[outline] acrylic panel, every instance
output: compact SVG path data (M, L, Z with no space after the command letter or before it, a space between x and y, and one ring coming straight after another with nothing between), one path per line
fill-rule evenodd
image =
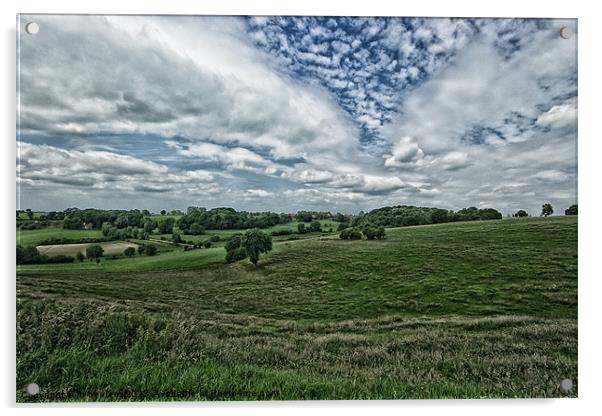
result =
M577 20L568 19L267 16L31 15L17 16L17 298L16 381L18 402L412 399L577 397Z

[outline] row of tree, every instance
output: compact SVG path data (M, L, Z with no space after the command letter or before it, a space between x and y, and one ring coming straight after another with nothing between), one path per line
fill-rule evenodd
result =
M401 206L385 207L373 210L367 213L360 212L357 216L353 217L349 225L352 227L360 227L367 224L372 224L376 226L394 227L433 224L460 221L487 220L502 219L502 214L498 211L492 208L487 208L481 209L474 207L465 208L456 212L438 208L421 207L402 205Z
M339 238L345 240L358 240L362 239L362 234L367 240L383 239L386 234L385 228L382 226L376 226L372 224L366 224L361 228L355 227L347 228L343 229L339 235Z
M543 204L540 216L546 217L552 215L554 212L553 206L549 203ZM578 215L578 204L573 204L568 208L564 211L566 216L573 215ZM530 216L526 211L521 209L516 212L517 213L512 214L512 217L519 217L517 218L526 217Z

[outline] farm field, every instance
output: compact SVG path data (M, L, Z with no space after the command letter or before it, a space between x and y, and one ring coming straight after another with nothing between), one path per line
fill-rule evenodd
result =
M105 256L117 255L121 255L127 247L138 248L137 244L121 241L115 242L90 243L70 244L46 245L36 247L41 253L50 256L62 255L73 256L80 252L85 255L86 249L89 246L93 244L98 244L103 248Z
M247 261L225 264L223 247L187 251L171 250L152 257L136 257L130 260L103 260L100 267L90 263L18 266L17 386L34 381L42 387L39 395L33 398L19 392L18 401L164 400L351 399L513 397L558 397L558 381L570 377L576 385L570 395L577 396L577 217L550 217L446 224L388 229L384 241L342 241L335 235L274 242L274 250L261 258L257 268Z

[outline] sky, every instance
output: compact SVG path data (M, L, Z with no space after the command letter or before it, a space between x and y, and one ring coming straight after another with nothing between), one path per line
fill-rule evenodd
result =
M577 29L576 20L521 19L468 19L373 17L84 16L22 15L18 27L18 125L17 196L19 209L62 210L68 207L160 210L185 209L189 206L232 207L238 210L288 212L308 210L354 213L384 206L411 205L459 209L470 206L493 207L508 215L522 208L537 216L543 203L551 203L558 214L577 201ZM26 34L23 27L33 20L40 26L37 35ZM568 27L573 34L568 40L558 35L561 27Z

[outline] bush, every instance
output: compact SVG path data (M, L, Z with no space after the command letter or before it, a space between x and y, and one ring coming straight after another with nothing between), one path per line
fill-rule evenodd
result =
M320 222L316 220L317 221L313 221L310 223L309 230L311 232L318 232L322 230L322 227Z
M191 224L189 229L187 230L186 234L193 235L201 235L205 233L205 228L200 224L196 222Z
M338 225L337 230L337 231L341 231L345 229L349 228L349 223L347 222L342 222Z
M358 240L362 239L362 234L358 229L354 228L349 228L342 231L339 236L341 239L348 240Z
M206 248L210 248L212 245L213 244L209 241L207 241L203 243L203 246Z
M128 257L133 257L136 253L136 249L133 247L128 247L124 250L123 254Z
M45 258L45 263L73 263L75 260L75 258L71 256L61 255L57 255L55 256L51 256L49 257L43 256L47 258Z
M299 223L298 226L298 233L300 234L304 234L308 232L308 230L306 228L304 223Z
M157 252L157 247L153 245L149 244L147 244L145 250L147 255L150 256L154 256Z
M76 257L79 262L83 262L85 258L85 256L82 252L78 252L76 256Z
M16 245L16 264L38 264L43 262L43 257L35 246L28 246L24 247L20 245Z
M284 229L280 230L276 230L271 232L270 234L273 236L282 236L289 235L293 234L293 230L289 229Z
M369 240L380 239L384 238L385 234L385 230L384 227L377 227L373 226L369 225L371 226L365 226L362 232L367 239Z
M211 242L217 242L221 241L221 240L220 236L216 235L214 235L209 238L210 243Z
M100 262L100 258L103 256L104 250L100 245L91 245L86 248L86 257L92 261L92 260L96 260L97 263Z
M244 247L240 247L226 252L226 262L231 263L245 259L247 256L246 249L245 251Z

